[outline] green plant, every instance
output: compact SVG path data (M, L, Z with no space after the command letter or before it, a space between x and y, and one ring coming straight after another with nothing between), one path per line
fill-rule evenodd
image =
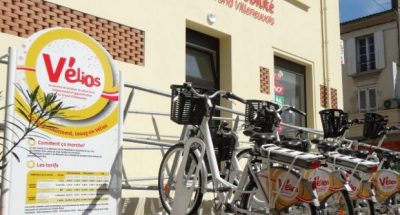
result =
M14 121L6 121L6 129L14 134L18 138L12 138L16 140L10 140L5 137L0 137L2 139L10 143L10 148L7 148L2 152L0 154L3 164L0 168L1 170L8 164L5 162L7 155L12 154L20 162L19 156L14 151L15 147L20 147L37 156L27 148L20 146L20 144L23 140L30 139L37 137L42 138L49 138L45 135L34 130L40 128L47 128L56 129L61 125L51 122L55 119L60 119L65 118L63 111L72 107L65 107L62 101L59 100L56 93L51 93L47 94L39 92L39 87L36 87L32 92L28 90L24 91L19 88L19 90L27 103L25 103L17 97L15 107L17 113L25 120L23 121L14 116Z

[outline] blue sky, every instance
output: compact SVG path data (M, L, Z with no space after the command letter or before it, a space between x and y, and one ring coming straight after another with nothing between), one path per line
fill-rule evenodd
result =
M340 18L341 22L343 22L355 19L361 17L365 16L386 10L391 8L391 0L339 0L340 8Z

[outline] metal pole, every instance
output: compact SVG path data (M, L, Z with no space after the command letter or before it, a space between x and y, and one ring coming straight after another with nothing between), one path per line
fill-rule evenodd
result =
M8 64L8 62L9 60L5 58L8 58L9 55L7 54L0 57L0 63L3 64Z
M8 57L9 55L8 64L7 74L6 103L7 107L5 110L5 126L4 135L6 140L12 140L13 136L12 132L7 131L11 126L9 122L13 121L14 110L14 106L9 104L14 104L15 94L15 75L16 67L17 51L15 47L10 47ZM11 153L3 161L3 166L6 165L2 172L2 183L1 204L1 214L6 215L10 214L9 204L10 202L10 185L11 185L9 180L11 175L11 171L10 167L11 163ZM11 143L7 141L4 141L3 149L3 153L7 151L7 150L11 148Z
M135 84L129 83L125 83L125 86L128 87L137 89L143 91L159 95L167 97L171 97L171 93L167 93L167 92L154 89L150 88L148 88Z
M126 118L129 111L130 106L134 95L134 89L131 89L131 92L129 93L127 101L124 109L123 116L123 117L124 122Z

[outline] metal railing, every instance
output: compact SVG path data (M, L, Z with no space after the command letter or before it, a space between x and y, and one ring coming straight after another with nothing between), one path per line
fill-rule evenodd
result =
M123 117L125 122L128 114L147 115L151 116L151 118L155 133L141 132L136 131L130 132L124 132L124 135L133 135L136 137L128 137L124 136L123 141L130 143L143 144L146 146L140 147L135 147L123 145L123 150L161 150L162 155L166 154L164 150L183 140L184 140L187 135L186 134L189 128L188 126L184 126L180 136L174 135L160 135L157 122L154 116L165 117L169 117L171 113L153 111L131 110L133 100L136 90L156 95L170 99L171 93L149 88L139 85L131 83L125 83L124 87L130 89L127 100L125 104ZM123 189L144 190L157 190L157 184L141 185L136 185L130 182L154 181L158 179L158 176L150 177L142 177L128 178L123 166ZM233 130L237 131L239 122L244 121L239 119L239 116L244 116L244 113L220 106L216 105L215 109L236 115L234 118L224 117L213 117L212 120L220 120L233 121ZM143 138L139 138L138 136L154 137L157 140L151 140ZM171 138L176 139L175 143L171 143ZM163 141L163 138L169 138L168 141Z
M124 123L128 115L128 114L145 115L151 116L151 120L154 128L154 133L134 131L127 131L122 133L124 134L122 148L124 151L141 150L149 150L153 151L160 150L163 156L165 152L164 150L185 139L186 133L189 128L184 125L180 136L168 134L169 135L161 135L159 131L157 122L155 116L160 117L169 117L170 113L163 112L136 110L131 110L135 93L135 91L140 91L163 97L170 99L171 93L152 88L146 87L141 85L130 83L124 83L124 87L130 89L127 98L123 111L123 115ZM157 176L128 178L123 165L123 189L146 190L157 190L157 184L143 185L130 184L132 182L152 181L157 180ZM222 106L216 106L215 109L232 114L233 118L225 117L213 117L212 120L218 120L233 121L233 131L238 131L239 123L243 121L240 117L244 117L244 113ZM294 129L300 129L305 132L318 135L322 135L322 132L312 129L295 126L283 123L284 126ZM0 56L0 64L8 64L8 55ZM124 143L131 143L142 144L145 146L128 146ZM246 141L240 141L240 143L249 143Z

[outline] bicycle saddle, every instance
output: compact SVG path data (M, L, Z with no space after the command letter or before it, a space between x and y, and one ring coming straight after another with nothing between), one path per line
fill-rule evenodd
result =
M250 138L250 142L254 142L258 145L264 145L262 144L272 143L276 138L275 136L270 134L266 133L257 132L252 130L246 130L242 133L246 136L249 136Z
M335 142L330 142L322 141L317 145L318 147L318 148L321 152L325 152L334 151L338 148L339 148L339 144Z
M353 151L352 155L358 158L365 159L368 157L369 153L369 151L365 150L355 150L357 151Z
M277 142L277 145L279 145L285 148L292 149L298 151L304 152L308 152L310 147L310 142L307 140L291 140L289 141L283 141Z
M398 153L391 151L385 151L380 149L376 149L375 151L378 155L378 157L382 158L386 158L388 160L396 160L397 156L398 158Z
M351 155L353 151L351 149L345 148L340 148L337 150L340 154L347 155Z

